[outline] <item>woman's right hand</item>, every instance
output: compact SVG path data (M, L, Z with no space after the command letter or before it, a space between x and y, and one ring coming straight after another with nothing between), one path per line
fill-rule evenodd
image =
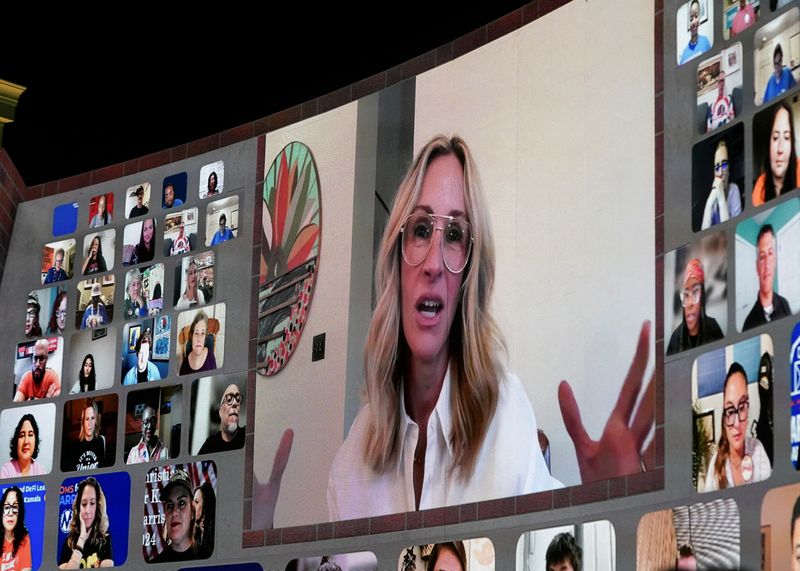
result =
M89 537L90 528L87 527L83 518L79 516L80 524L80 532L78 541L79 546L82 550L84 546Z

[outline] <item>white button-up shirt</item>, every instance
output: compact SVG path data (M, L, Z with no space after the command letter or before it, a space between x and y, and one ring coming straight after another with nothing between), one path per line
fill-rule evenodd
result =
M459 476L459 470L450 471L454 456L449 438L452 428L450 397L450 377L448 369L436 406L428 419L424 477L420 501L420 510L520 495L563 486L549 474L538 441L536 421L528 398L519 380L511 374L501 381L497 407L478 453L473 474L465 480ZM363 461L369 408L362 406L345 441L339 449L331 469L328 486L328 506L332 521L377 516L416 510L413 477L414 454L418 438L419 426L406 414L401 389L400 394L400 446L397 465L379 474Z

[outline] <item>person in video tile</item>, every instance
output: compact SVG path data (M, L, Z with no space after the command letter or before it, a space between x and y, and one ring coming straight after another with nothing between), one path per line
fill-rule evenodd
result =
M453 571L466 571L467 565L466 551L462 541L453 541L434 545L429 556L425 571L438 571L442 570Z
M800 173L797 168L796 147L794 131L793 111L785 101L774 107L771 124L771 128L768 134L767 150L761 172L755 184L752 193L752 201L754 206L759 206L772 199L788 192L800 186Z
M106 466L106 452L105 441L100 433L101 417L97 403L94 399L87 399L85 403L81 417L81 425L79 439L72 449L72 459L68 466L68 470L92 470Z
M142 275L138 268L129 272L126 276L126 282L125 297L123 305L123 310L125 319L134 319L148 316L147 303L142 290Z
M161 495L165 510L165 540L167 545L160 553L150 560L151 563L174 562L208 558L212 553L206 546L196 543L194 534L196 522L193 501L193 488L191 478L186 471L178 469L173 472Z
M68 276L66 271L62 268L65 256L65 251L61 248L55 249L54 258L54 266L47 271L44 283L47 284L67 280Z
M712 491L764 480L771 476L771 465L764 447L757 438L748 436L749 398L747 386L748 382L745 370L739 363L735 362L729 368L723 387L723 409L722 413L723 427L717 449L710 459L705 482L705 491Z
M34 345L32 360L32 370L25 373L20 381L13 402L21 402L33 399L50 398L60 395L61 386L58 373L52 369L46 368L49 355L49 340L40 338Z
M127 464L144 463L152 461L160 461L169 459L169 453L166 447L158 435L158 424L159 418L155 406L147 404L142 412L141 421L141 429L142 435L138 444L130 450L127 460Z
M4 491L1 500L4 537L2 556L0 560L0 568L4 571L32 571L32 560L30 536L25 524L25 511L24 498L19 487L11 486Z
M207 300L202 289L198 287L198 275L197 265L194 259L189 261L187 269L186 286L183 293L175 306L175 310L183 310L188 309L192 306L198 304L205 304Z
M774 74L771 75L766 86L762 103L766 103L779 96L796 85L796 82L792 73L788 67L783 65L783 52L781 44L779 42L775 48L773 54Z
M45 474L45 469L42 464L36 461L40 447L39 428L34 416L29 413L21 417L9 442L10 450L10 460L0 468L0 478L8 478L26 476L36 476Z
M97 212L90 221L89 228L96 228L104 226L112 222L112 217L111 213L107 211L106 204L106 195L101 195L98 200L97 207Z
M209 321L205 312L201 310L197 314L192 321L189 332L190 350L184 357L179 373L181 375L212 370L217 368L215 357L213 350L213 342L210 347L206 344L207 340L208 326Z
M135 190L134 194L136 197L136 204L132 208L129 214L128 218L132 218L143 215L147 214L150 210L145 206L143 205L144 195L144 186L140 186Z
M236 384L231 384L226 388L219 405L220 425L220 431L208 437L199 450L199 454L216 453L243 448L245 439L244 429L240 428L238 424L243 398L239 388Z
M47 335L62 335L66 327L67 311L67 292L64 290L60 290L57 294L54 300L51 312L51 315L47 329Z
M548 547L545 554L547 571L582 571L582 549L571 533L560 533L553 538Z
M699 0L691 0L689 11L690 17L689 27L690 31L690 39L683 51L678 65L681 65L707 51L712 47L707 37L699 34L700 18L700 4Z
M150 356L152 345L152 340L150 330L146 329L139 337L136 342L135 347L137 358L137 365L130 368L123 378L123 385L126 386L161 379L161 373L155 364L150 360Z
M206 480L202 485L195 487L193 495L193 506L195 523L194 538L197 545L206 547L209 551L213 551L214 545L216 501L216 496L213 488L210 482Z
M165 209L167 209L183 205L183 201L179 198L175 198L175 192L173 184L167 184L164 188L164 199L162 207Z
M42 336L42 331L40 323L40 311L41 307L38 298L38 294L35 292L31 292L28 296L26 311L25 332L25 336L28 338L34 338Z
M759 289L758 296L753 307L744 321L743 330L747 330L783 317L791 315L792 311L788 301L777 293L773 288L777 259L777 245L773 227L769 224L765 224L760 228L757 238L757 246L756 269L758 275Z
M93 283L91 291L91 299L85 310L81 323L81 329L93 328L101 328L109 323L109 318L105 308L105 304L102 300L102 286L98 283Z
M752 5L748 4L748 0L739 0L739 8L733 20L731 29L733 35L738 35L755 24L756 20L756 15Z
M688 262L684 274L683 288L680 293L680 297L683 310L683 319L681 323L671 336L667 349L667 356L721 339L724 337L721 329L716 320L706 314L705 283L705 272L702 263L697 257Z
M137 264L152 261L155 251L155 219L149 218L143 221L140 235L140 239L134 249L130 264Z
M226 241L233 239L234 235L230 229L225 226L227 221L226 216L223 212L219 218L219 228L214 234L211 241L210 245L214 246Z
M108 515L106 497L98 481L92 476L79 483L73 504L68 536L63 543L59 559L59 568L64 569L92 568L101 567L113 567L114 563Z
M83 275L89 275L107 271L107 265L102 252L102 244L99 235L95 235L91 241L88 251L87 250L82 270Z

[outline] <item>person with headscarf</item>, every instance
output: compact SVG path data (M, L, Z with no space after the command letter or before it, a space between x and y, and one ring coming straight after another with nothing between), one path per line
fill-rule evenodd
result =
M667 355L670 355L724 338L723 333L716 320L706 314L705 274L702 262L697 258L693 258L688 262L684 274L683 288L680 293L683 310L683 318L681 324L676 328L671 337L667 349Z

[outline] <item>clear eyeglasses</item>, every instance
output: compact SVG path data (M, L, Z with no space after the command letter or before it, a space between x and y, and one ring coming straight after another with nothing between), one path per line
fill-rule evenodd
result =
M417 266L424 262L431 251L434 231L439 230L443 233L440 241L444 263L451 273L459 273L463 271L467 264L471 252L473 240L471 224L462 216L453 216L433 214L422 212L413 212L406 220L401 230L402 257L409 266ZM436 222L437 218L444 221L442 227L437 227Z
M684 289L680 294L681 301L683 308L690 304L698 304L700 301L702 290L702 285L696 285L690 290Z

